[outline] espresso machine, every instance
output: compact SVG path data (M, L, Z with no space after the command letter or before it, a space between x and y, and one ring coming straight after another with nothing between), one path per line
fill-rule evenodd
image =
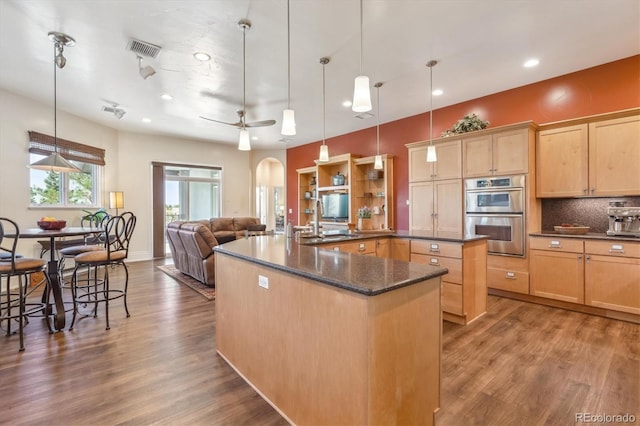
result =
M609 228L606 233L607 235L614 236L621 236L636 237L640 238L640 207L625 207L623 202L612 202L608 208L607 211L609 223Z

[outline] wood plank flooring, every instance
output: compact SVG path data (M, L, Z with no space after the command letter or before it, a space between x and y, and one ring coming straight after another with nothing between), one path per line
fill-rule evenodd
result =
M129 306L132 317L126 318L121 302L115 301L110 310L111 330L105 331L104 315L80 320L72 331L49 334L41 319L32 319L26 329L26 352L18 353L18 335L0 337L0 424L101 425L123 424L140 425L287 425L281 416L257 395L215 352L215 304L154 268L165 261L130 262ZM490 296L487 314L466 327L444 322L443 329L442 406L438 416L438 425L575 425L575 413L607 414L612 415L630 413L640 422L640 325ZM116 270L110 275L115 281L123 275Z

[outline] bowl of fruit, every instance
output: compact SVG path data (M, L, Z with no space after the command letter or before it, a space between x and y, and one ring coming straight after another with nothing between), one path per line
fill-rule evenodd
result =
M66 220L59 220L54 217L42 217L37 223L38 227L44 230L60 230L66 226Z
M576 235L581 235L585 234L589 231L590 227L576 223L564 223L558 226L554 226L554 230L561 234Z

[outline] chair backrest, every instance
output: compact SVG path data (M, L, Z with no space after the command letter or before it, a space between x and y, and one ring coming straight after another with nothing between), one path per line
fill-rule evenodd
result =
M110 215L106 213L101 211L101 212L84 215L81 219L81 225L84 229L86 227L97 228L103 228L109 219ZM85 236L85 244L93 244L104 245L106 238L104 234L99 234L91 236Z
M19 227L15 221L4 217L0 217L0 261L12 263L12 270L15 270L16 248L20 232Z
M107 251L110 253L118 251L125 251L125 257L128 256L128 250L130 241L137 221L136 216L129 212L125 212L118 216L113 216L109 218L104 226L105 231L104 234L107 242Z

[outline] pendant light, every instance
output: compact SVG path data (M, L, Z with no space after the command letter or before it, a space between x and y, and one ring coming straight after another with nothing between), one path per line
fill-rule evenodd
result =
M75 166L65 159L62 155L57 152L57 68L63 68L66 64L66 59L63 55L64 46L73 46L76 41L71 37L62 33L52 31L48 33L49 38L54 42L54 152L47 157L31 164L29 167L34 169L55 172L82 172L79 168Z
M433 144L432 135L433 131L432 130L433 125L432 121L433 109L433 87L432 78L433 68L438 62L435 60L430 60L426 65L430 71L430 83L429 87L430 103L430 113L429 117L430 121L429 128L429 139L430 141L427 150L427 155L426 162L437 162L436 148Z
M354 85L354 92L352 106L352 111L357 112L366 112L371 110L372 108L369 85L369 78L363 74L363 0L360 0L360 75L355 78Z
M326 57L323 57L319 60L323 67L322 75L323 107L323 137L322 144L320 150L318 162L325 163L329 161L328 147L325 143L326 119L326 110L325 106L326 102L325 83L325 65L330 62L330 58Z
M283 110L283 117L281 133L283 135L296 135L295 113L293 109L292 110L290 105L291 95L290 96L291 89L291 59L290 50L291 52L290 43L290 0L287 0L287 18L288 58L288 98L287 109Z
M374 169L379 170L383 170L383 163L382 158L380 154L380 145L379 130L380 118L379 120L380 114L380 105L379 88L384 84L381 82L377 82L374 86L377 91L376 96L377 94L377 112L376 141L377 153L374 160Z

